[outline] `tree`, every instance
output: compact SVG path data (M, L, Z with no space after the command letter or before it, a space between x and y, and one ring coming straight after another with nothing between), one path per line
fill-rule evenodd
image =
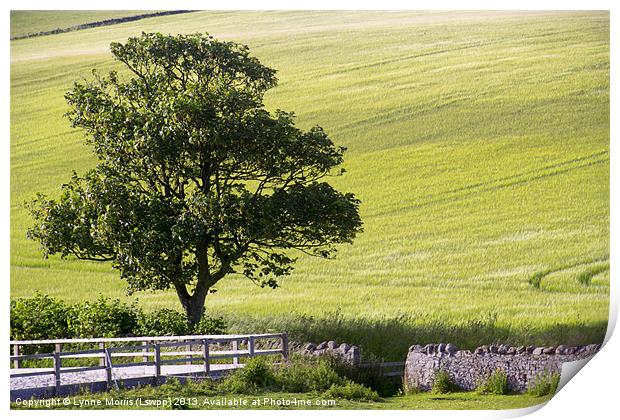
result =
M361 230L358 201L353 194L338 192L323 179L345 171L335 169L343 162L344 147L336 147L319 125L305 132L294 126L294 114L281 111L269 112L263 106L264 93L277 84L275 72L250 55L248 47L231 42L222 42L203 34L168 36L157 33L144 33L123 43L111 43L111 53L125 68L123 77L115 70L104 76L93 70L93 80L77 83L65 96L70 108L67 114L73 126L82 129L99 162L96 167L81 176L74 173L56 201L40 194L29 205L35 222L27 236L41 243L45 257L51 254L71 255L83 260L110 261L128 283L128 291L174 289L191 323L200 321L207 296L217 282L230 273L240 273L261 286L278 287L277 279L290 273L296 259L290 249L325 258L333 257L337 243L350 243Z

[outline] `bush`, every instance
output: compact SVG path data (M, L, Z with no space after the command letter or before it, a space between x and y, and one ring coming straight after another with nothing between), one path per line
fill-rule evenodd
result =
M478 388L478 392L486 394L505 395L510 394L510 387L508 383L508 379L506 373L498 369L497 368Z
M258 357L247 360L245 366L240 372L243 378L249 383L262 388L270 386L275 383L275 377L273 365L264 357Z
M343 379L337 372L329 360L319 359L318 362L309 369L308 376L308 391L323 391L328 389L335 384L343 384Z
M330 398L334 399L338 398L357 401L378 401L379 399L377 392L363 385L347 380L344 384L340 385L334 384L322 395L326 398Z
M221 385L221 389L230 393L245 394L249 394L257 392L260 388L267 388L276 385L276 380L273 365L263 357L251 358L246 362L245 367L234 372L223 381Z
M69 306L59 299L37 292L32 297L10 300L10 340L34 340L68 338L117 337L140 336L156 336L202 334L223 334L227 332L227 325L222 317L211 317L203 315L201 321L192 328L184 314L175 310L164 308L149 312L144 312L138 308L136 302L129 304L122 302L118 299L111 299L101 296L93 302L88 301ZM25 351L48 352L53 351L53 345L29 346Z
M134 335L141 336L156 336L169 335L176 336L187 335L191 333L190 325L186 316L180 312L170 309L163 308L148 313L142 314L138 320L137 326L137 330Z
M66 338L70 337L68 326L68 307L61 301L38 292L36 292L34 296L30 298L21 298L11 301L10 306L10 338L13 340L36 340L54 338ZM24 349L26 353L47 352L53 351L53 345L44 345L42 346L26 346Z
M291 364L282 366L276 370L276 375L277 381L282 391L289 392L320 392L325 391L335 384L338 385L344 384L344 380L334 368L331 360L327 358L312 358L295 356Z
M80 338L107 337L120 337L132 335L137 329L138 325L138 321L143 315L135 304L129 305L117 299L111 299L100 296L95 302L86 302L74 305L71 309L68 318L68 327L71 337Z
M539 397L554 394L557 390L559 384L560 376L558 373L543 373L545 374L538 375L530 385L527 391L527 393L533 396Z
M226 323L222 317L210 317L203 314L200 322L194 325L192 333L200 335L217 334L225 334L228 328Z
M447 372L443 370L440 370L436 372L432 387L432 392L441 394L454 392L459 391L459 388Z
M347 378L356 383L361 384L376 391L382 397L392 396L401 391L401 384L394 381L393 377L384 376L385 371L381 364L384 360L371 354L366 354L364 358L364 367L354 366L337 357L332 358L333 364L339 375Z

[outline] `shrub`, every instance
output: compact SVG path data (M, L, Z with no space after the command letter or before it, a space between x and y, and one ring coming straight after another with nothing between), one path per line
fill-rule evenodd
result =
M56 338L66 338L70 337L67 318L68 312L68 307L61 301L38 292L36 292L34 296L30 298L21 298L11 301L10 306L10 336L12 340L34 340ZM24 349L26 353L53 351L53 345L27 346Z
M74 305L69 312L68 321L68 327L71 337L81 338L104 337L119 337L131 335L137 328L139 319L143 316L140 310L136 307L135 303L131 305L124 303L117 299L111 299L101 296L94 302L86 302Z
M436 372L432 387L432 392L441 394L455 392L459 390L459 388L453 380L449 374L449 373L443 370L440 370Z
M322 395L326 398L331 398L333 399L338 398L357 401L379 401L379 396L377 392L363 385L354 382L348 379L343 385L334 384Z
M335 369L330 359L326 358L313 358L295 357L289 365L282 366L276 370L276 379L282 391L289 392L320 392L325 391L335 384L338 385L344 384L344 380Z
M263 357L257 357L247 360L245 367L234 372L222 382L221 389L230 393L245 394L249 394L254 393L261 388L273 387L276 383L274 369L271 363Z
M560 376L558 373L549 373L545 372L545 373L538 375L533 381L528 388L527 393L533 396L539 397L547 395L554 394L557 390L559 384Z
M186 315L171 309L162 308L148 313L142 314L138 320L137 330L134 335L143 336L157 336L170 335L174 336L187 335L191 332L190 326Z
M384 360L371 354L366 354L364 358L364 367L354 366L337 357L333 358L333 362L336 370L340 375L374 390L382 397L392 396L397 394L401 389L401 385L395 381L393 377L385 376L385 369L380 365Z
M245 367L241 370L241 374L247 382L263 388L273 385L275 381L274 369L271 363L264 357L258 357L247 360Z
M510 387L508 383L508 379L506 373L498 369L497 368L478 388L478 392L486 394L505 395L510 394Z
M210 317L203 314L201 321L194 326L192 332L195 334L203 335L214 334L225 334L228 328L226 323L222 317Z
M328 389L335 384L343 384L343 379L337 372L330 361L326 359L319 359L317 363L311 366L308 373L308 391L323 391Z
M250 395L258 392L258 388L254 385L246 382L242 376L237 373L241 371L240 370L233 373L228 376L222 381L218 387L219 390L227 393L236 394L246 394Z

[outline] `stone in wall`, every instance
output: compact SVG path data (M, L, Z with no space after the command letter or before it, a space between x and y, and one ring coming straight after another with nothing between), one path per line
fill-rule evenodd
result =
M458 386L464 390L473 390L491 374L498 369L506 373L511 389L516 392L524 392L537 377L542 374L561 373L562 363L589 357L596 353L600 348L600 344L572 347L563 346L553 347L546 347L494 345L477 347L473 352L459 350L452 344L428 344L424 346L416 345L410 346L405 365L404 378L405 388L410 389L431 390L436 372L443 370L447 372Z
M361 359L361 355L359 347L345 343L339 344L335 341L326 341L322 342L317 345L313 343L307 343L303 348L301 352L303 354L313 356L319 356L325 354L330 354L341 358L348 363L354 366L360 365Z

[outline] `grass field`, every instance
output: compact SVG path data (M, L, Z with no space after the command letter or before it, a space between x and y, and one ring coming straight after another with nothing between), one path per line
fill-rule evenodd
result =
M280 84L267 98L268 107L296 111L301 128L321 124L337 144L346 146L345 175L332 181L340 189L354 192L361 200L365 232L350 246L343 246L337 258L330 261L302 257L293 275L282 280L278 291L260 289L242 278L225 278L206 302L208 310L228 317L236 330L290 329L303 339L338 339L360 344L389 358L402 358L409 344L430 341L472 346L493 341L577 344L602 340L606 328L609 299L609 13L600 12L198 12L11 42L11 296L30 296L36 289L71 302L97 298L97 294L125 298L124 285L108 265L41 257L37 244L24 238L31 221L22 203L39 191L55 196L73 169L82 172L96 163L76 131L69 128L63 96L75 80L90 76L90 70L117 68L108 51L108 44L148 30L168 33L206 31L221 39L245 42L262 62L277 69ZM137 294L143 307L179 306L173 292ZM529 282L538 273L538 288Z
M82 24L130 16L138 14L147 13L147 11L130 11L116 10L112 11L74 10L70 11L66 10L62 11L56 10L27 11L23 10L11 10L11 29L10 33L11 37L20 36L57 29L63 29Z

